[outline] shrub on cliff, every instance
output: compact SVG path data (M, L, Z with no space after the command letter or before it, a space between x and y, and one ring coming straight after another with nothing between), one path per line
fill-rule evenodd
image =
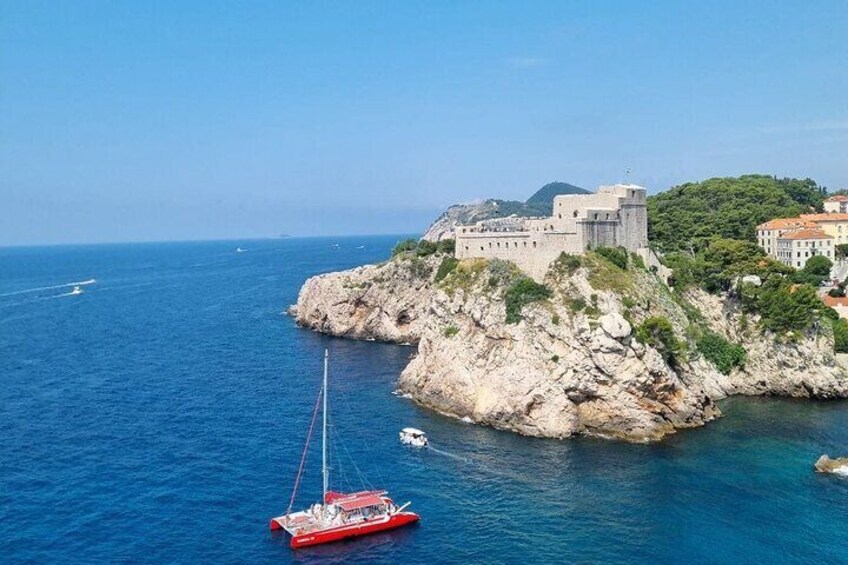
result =
M435 282L438 282L442 280L455 270L459 262L456 258L450 256L444 258L441 263L437 271L435 278Z
M455 239L444 239L439 241L437 245L437 251L441 253L445 253L453 255L455 254Z
M835 353L848 353L848 321L840 318L832 321L833 332L834 336L834 349Z
M595 252L623 270L626 270L628 265L628 255L627 250L623 247L609 248L611 247L597 247Z
M410 238L399 242L393 247L392 252L392 257L396 256L403 253L413 251L417 249L418 243L417 239Z
M506 323L513 324L520 322L523 318L521 312L523 307L528 304L533 302L550 298L552 294L550 290L544 285L540 284L529 278L522 276L514 281L508 289L505 296L506 314Z
M453 255L455 251L455 240L449 239L438 242L434 242L427 240L417 240L413 238L409 238L398 243L392 250L392 257L400 255L409 255L413 254L419 257L426 257L438 253L444 253Z
M582 262L580 256L570 254L562 252L551 266L550 271L556 274L572 276L581 266Z
M746 351L741 345L733 344L729 342L721 336L711 331L706 331L696 340L696 349L723 374L729 374L735 367L743 368L746 360Z
M657 349L669 365L676 366L678 362L678 358L682 349L682 345L675 336L673 326L667 318L663 317L648 317L636 328L635 335L637 340L642 343Z

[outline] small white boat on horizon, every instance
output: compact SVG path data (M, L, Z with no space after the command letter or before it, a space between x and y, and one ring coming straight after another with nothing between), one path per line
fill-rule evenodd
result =
M78 295L83 293L81 286L77 285L73 287L73 288L69 295Z
M242 253L246 251L247 250L240 247L237 247L236 252L237 253Z

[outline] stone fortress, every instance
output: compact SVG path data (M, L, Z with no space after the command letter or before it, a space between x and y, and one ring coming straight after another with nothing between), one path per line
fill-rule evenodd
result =
M536 280L542 280L550 265L561 253L580 254L591 248L621 246L646 258L650 255L648 248L646 198L646 189L637 185L617 184L612 186L601 186L596 193L559 195L553 200L553 216L546 218L504 218L480 221L472 225L459 225L455 227L456 255L458 259L481 258L510 260Z

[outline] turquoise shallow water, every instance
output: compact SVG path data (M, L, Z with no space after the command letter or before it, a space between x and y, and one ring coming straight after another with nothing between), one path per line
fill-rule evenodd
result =
M5 562L334 563L359 561L381 563L562 563L848 562L848 480L814 474L811 465L821 453L848 454L848 402L815 403L772 399L732 399L721 404L726 417L701 429L684 432L658 445L629 445L587 439L563 442L524 438L443 418L390 393L413 348L333 339L298 328L282 313L308 275L384 259L396 237L164 244L0 249L0 554ZM346 440L335 456L343 462L346 449L370 481L388 488L398 501L411 500L423 519L419 526L368 538L291 553L285 537L268 532L268 518L285 510L320 377L323 347L331 349L334 429ZM434 453L409 451L397 443L397 431L408 424L425 429L437 447L469 459L470 464ZM318 450L312 452L300 502L305 506L319 496ZM339 487L356 474L350 465L335 465L334 479ZM81 296L66 296L72 284L94 278Z

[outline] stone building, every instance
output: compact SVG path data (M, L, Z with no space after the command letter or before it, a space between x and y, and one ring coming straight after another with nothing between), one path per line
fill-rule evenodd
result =
M815 214L803 215L798 218L784 218L772 220L758 226L757 236L759 244L768 255L780 261L786 265L798 269L803 268L809 258L818 255L822 255L833 261L835 257L835 245L841 241L841 237L834 237L830 232L842 233L842 228L839 221L818 222L819 217L824 216L830 219L841 214ZM848 228L845 235L848 236Z
M555 196L553 203L553 215L546 218L516 218L508 228L501 229L494 220L480 221L473 225L455 226L456 255L458 259L477 258L510 260L537 280L541 280L554 260L562 253L581 254L587 249L605 246L612 247L621 246L631 251L647 255L647 231L646 188L634 185L617 184L612 186L602 186L595 194L572 194Z

